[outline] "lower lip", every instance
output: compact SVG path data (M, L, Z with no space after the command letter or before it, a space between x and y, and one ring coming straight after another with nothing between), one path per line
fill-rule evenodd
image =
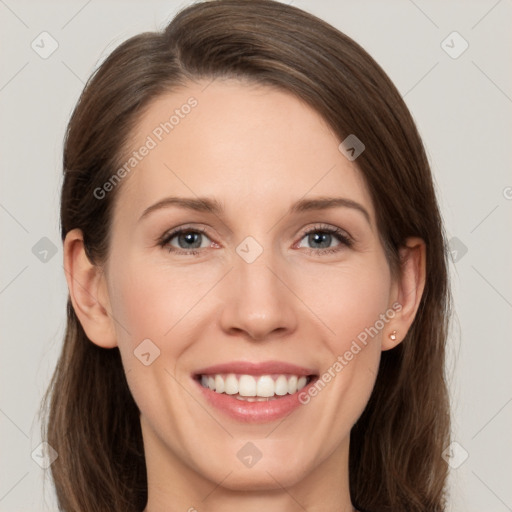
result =
M249 423L266 423L278 420L288 415L302 405L299 399L299 393L307 392L308 388L313 385L316 379L312 379L310 383L299 391L293 394L283 396L269 401L251 402L240 400L231 395L218 393L202 386L198 380L194 379L195 383L200 389L207 401L213 406L237 421Z

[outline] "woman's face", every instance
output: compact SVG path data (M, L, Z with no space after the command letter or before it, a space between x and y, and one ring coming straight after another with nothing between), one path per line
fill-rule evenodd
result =
M366 406L375 381L384 337L388 337L396 293L376 227L375 210L359 170L338 148L340 141L317 113L292 95L271 88L230 81L194 84L159 98L145 111L135 131L126 167L115 205L110 249L105 275L109 304L130 389L140 410L149 477L159 479L162 486L178 471L195 481L222 483L223 488L251 490L287 487L318 471L347 462L350 429ZM326 207L326 198L343 199ZM201 383L218 386L216 390L206 389ZM178 228L185 230L181 235L171 233Z

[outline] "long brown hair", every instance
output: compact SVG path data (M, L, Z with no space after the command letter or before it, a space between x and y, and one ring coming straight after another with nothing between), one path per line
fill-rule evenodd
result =
M398 249L409 235L426 240L426 283L417 316L401 345L383 353L376 383L367 407L351 431L349 471L351 498L358 508L374 512L444 511L447 466L441 455L449 440L449 406L444 371L445 348L451 301L448 283L446 240L427 156L415 124L400 94L380 66L356 42L323 21L299 9L270 0L221 0L197 3L181 11L162 32L148 32L132 37L115 49L88 81L68 124L63 158L64 176L61 203L61 239L74 227L82 230L87 253L92 262L100 266L107 256L112 207L120 186L99 201L94 194L119 168L136 122L153 99L193 80L233 77L280 88L307 102L325 119L341 140L354 133L367 147L357 160L375 206L379 232L392 272L400 272ZM129 391L118 349L102 349L89 341L68 300L66 333L62 352L41 408L47 413L42 436L60 455L50 467L60 508L67 511L104 511L141 512L147 501L147 478L138 409Z

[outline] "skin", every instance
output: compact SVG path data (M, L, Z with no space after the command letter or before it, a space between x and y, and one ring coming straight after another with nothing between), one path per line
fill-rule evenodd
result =
M114 209L109 256L103 267L95 267L86 259L80 230L69 231L65 241L65 268L74 307L90 341L104 348L119 347L129 386L139 409L147 463L149 497L146 512L178 510L219 511L352 511L348 483L349 432L365 407L373 388L382 350L389 350L402 341L414 318L423 290L425 267L425 243L412 237L401 250L402 276L393 280L376 228L374 207L359 169L338 150L339 140L318 113L292 95L275 89L229 80L211 82L198 82L156 99L142 116L133 135L133 149L139 148L156 127L193 95L199 103L121 183ZM241 423L206 404L191 376L196 369L224 362L278 360L326 371L366 327L372 326L396 301L403 307L317 396L282 420L260 424ZM158 245L157 239L171 229L183 225L204 229L199 256L178 254ZM169 195L185 197L210 196L224 204L223 215L190 211L175 206L156 210L139 220L145 209ZM300 199L334 195L354 200L368 211L370 222L358 210L346 207L286 214L291 204ZM319 224L343 229L355 242L349 248L333 236L322 245L303 233ZM254 262L248 264L235 250L247 236L253 237L264 250ZM146 367L132 353L148 337L160 349L160 356ZM256 465L248 469L237 457L238 451L250 440L263 455ZM321 249L329 245L340 250L322 255ZM176 236L171 243L179 251L179 240ZM396 341L388 336L396 329Z

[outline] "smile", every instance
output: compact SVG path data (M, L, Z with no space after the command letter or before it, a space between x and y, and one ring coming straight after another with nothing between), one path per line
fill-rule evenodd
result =
M220 394L232 395L234 398L251 402L256 401L266 401L273 400L288 394L292 395L303 389L311 380L311 376L277 374L256 376L247 374L231 374L226 374L200 375L200 382L203 387Z
M254 423L266 423L282 419L290 414L295 410L304 410L303 405L299 400L299 394L304 392L318 380L319 370L295 365L282 361L251 362L243 361L235 361L198 369L191 375L206 405L213 408L239 422Z

